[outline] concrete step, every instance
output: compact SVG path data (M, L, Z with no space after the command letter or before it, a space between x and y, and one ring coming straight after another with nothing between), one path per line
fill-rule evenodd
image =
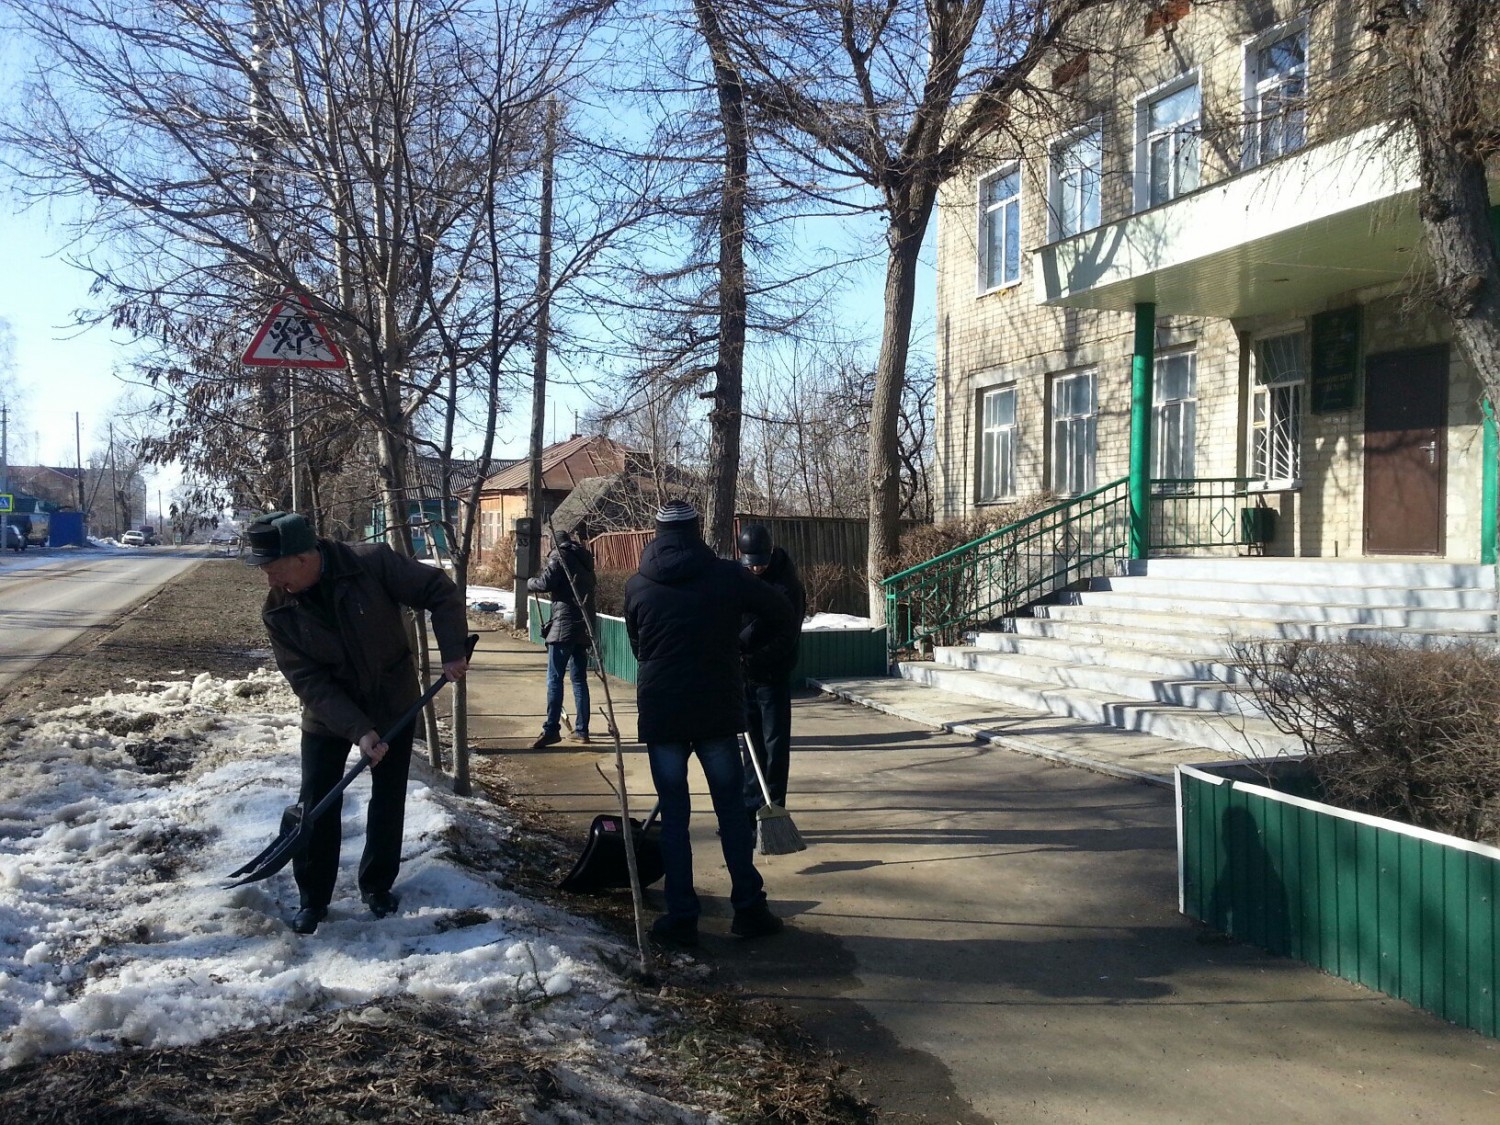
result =
M1249 691L1212 678L1159 675L1123 667L1113 663L1076 662L1036 655L1008 654L974 646L936 647L932 662L1036 684L1040 689L1079 689L1111 696L1234 715L1264 717Z
M1242 686L1246 681L1243 671L1234 665L1216 658L1211 648L1219 638L1207 633L1182 636L1175 644L1143 645L1139 632L1122 628L1090 638L1075 638L1070 635L1051 636L1020 632L1009 633L989 632L974 634L972 644L977 648L997 653L1039 656L1054 660L1127 669L1153 675L1186 680L1204 680ZM1029 619L1055 625L1046 619Z
M1399 587L1467 587L1491 590L1495 584L1495 569L1475 562L1420 561L1393 559L1242 558L1155 558L1126 563L1128 574L1177 579L1199 579L1249 582Z
M1008 622L1017 635L1062 639L1075 644L1113 647L1159 648L1198 653L1205 657L1222 659L1231 655L1231 644L1236 640L1279 640L1312 639L1331 641L1406 643L1419 648L1434 648L1458 642L1500 643L1500 636L1489 629L1471 632L1406 627L1321 625L1315 628L1281 628L1275 623L1235 617L1190 621L1177 615L1161 615L1160 620L1143 620L1140 614L1124 613L1118 621L1100 621L1065 615L1050 617L1017 617ZM1003 637L1003 633L975 634L975 643L989 647L991 637Z
M1072 622L1132 626L1142 638L1159 630L1171 635L1190 628L1197 631L1218 630L1225 639L1257 638L1274 639L1341 640L1356 626L1378 626L1384 628L1423 628L1430 632L1487 634L1493 632L1494 616L1466 611L1433 611L1398 614L1390 618L1367 607L1344 607L1354 612L1322 618L1257 617L1214 612L1210 607L1161 606L1150 608L1134 605L1102 605L1088 602L1076 605L1042 605L1034 608L1036 616Z
M898 674L903 678L957 694L1125 730L1132 730L1233 755L1254 757L1301 752L1301 743L1277 730L1266 720L1193 710L1166 703L1150 703L1083 689L1058 690L1029 681L989 673L956 668L932 661L899 663Z
M1307 603L1438 609L1462 609L1494 612L1498 603L1495 589L1458 586L1370 586L1271 582L1158 576L1154 574L1093 579L1086 597L1099 590L1137 596L1192 598L1208 600L1219 599L1242 605L1252 603Z
M1209 617L1303 623L1356 624L1399 626L1427 626L1450 631L1475 631L1492 627L1496 619L1493 611L1453 608L1405 607L1363 604L1336 604L1308 601L1259 602L1235 600L1232 595L1213 598L1174 594L1149 595L1108 591L1083 591L1061 595L1061 604L1162 614L1174 613L1193 619ZM1050 615L1054 605L1037 607L1037 614Z

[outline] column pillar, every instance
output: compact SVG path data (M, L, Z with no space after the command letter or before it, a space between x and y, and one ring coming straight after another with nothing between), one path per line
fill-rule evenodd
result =
M1148 557L1150 549L1151 460L1151 429L1153 396L1156 307L1154 303L1138 303L1135 307L1134 343L1132 361L1129 481L1130 511L1130 559L1144 559Z

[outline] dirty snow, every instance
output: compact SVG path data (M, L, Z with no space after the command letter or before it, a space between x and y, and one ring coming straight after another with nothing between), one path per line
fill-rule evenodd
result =
M479 1018L509 1022L527 1046L543 1052L591 1090L602 1120L705 1120L705 1114L667 1105L620 1082L623 1064L647 1052L653 1020L605 963L633 965L635 952L585 920L506 890L502 875L456 863L453 850L500 855L515 830L493 807L411 780L398 915L376 922L358 900L355 881L368 787L357 780L345 796L342 872L329 920L311 937L292 935L285 922L298 906L289 868L263 882L225 890L226 874L255 855L277 834L282 808L296 796L299 740L296 703L278 674L264 669L243 680L195 679L147 684L7 726L0 783L0 1067L67 1050L188 1044L240 1028L261 1027L404 995L451 1005ZM150 769L173 756L188 769L176 777Z

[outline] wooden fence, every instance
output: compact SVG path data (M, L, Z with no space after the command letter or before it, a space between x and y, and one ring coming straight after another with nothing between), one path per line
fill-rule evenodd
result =
M868 544L868 522L862 518L787 517L742 515L735 520L736 537L742 525L760 524L768 528L775 544L784 548L793 560L808 590L810 604L815 610L865 616L869 614L868 590L865 579ZM598 569L636 571L644 546L654 538L655 530L606 532L588 541Z

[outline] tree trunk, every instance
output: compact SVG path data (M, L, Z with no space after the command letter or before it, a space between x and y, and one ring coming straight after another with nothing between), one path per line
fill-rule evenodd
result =
M1492 402L1500 402L1500 265L1479 135L1487 124L1479 93L1483 89L1487 31L1496 25L1492 0L1433 0L1418 17L1407 52L1413 100L1411 112L1418 144L1420 185L1419 210L1435 275L1438 303L1451 319L1455 340Z
M884 596L880 581L897 555L899 543L900 481L899 424L913 313L918 257L926 216L890 226L881 346L875 375L870 414L868 474L869 534L867 563L871 624L877 628L886 623Z
M719 209L718 326L716 381L712 397L704 539L720 555L731 556L735 554L734 517L741 448L743 369L747 316L747 294L744 248L748 182L748 136L742 79L731 61L729 50L710 0L695 0L694 8L711 57L724 142L723 175Z

